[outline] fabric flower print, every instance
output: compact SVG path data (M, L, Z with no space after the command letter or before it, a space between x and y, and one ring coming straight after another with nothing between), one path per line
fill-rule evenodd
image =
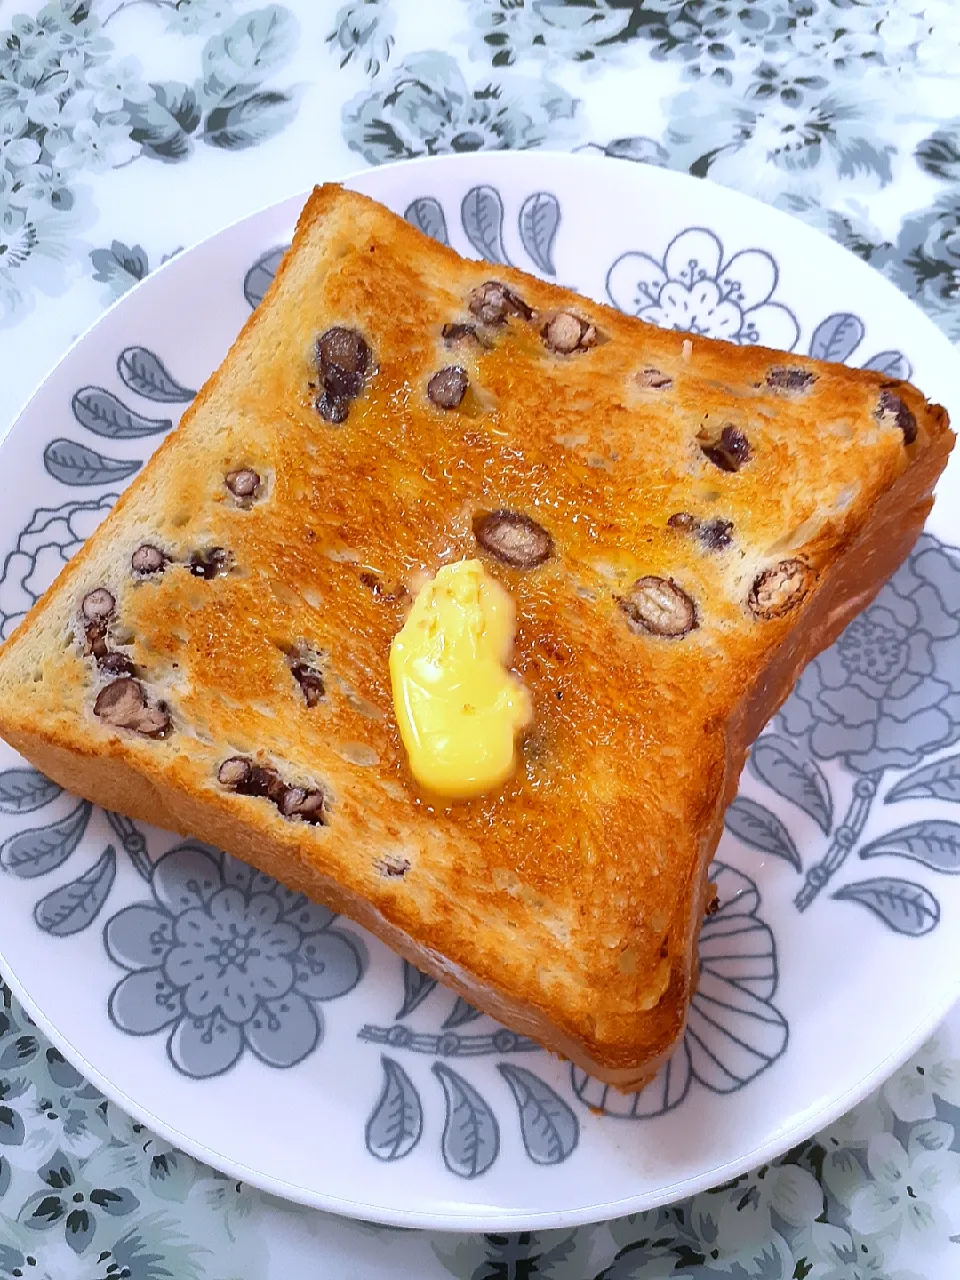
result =
M742 93L718 90L712 81L673 97L665 141L673 165L757 196L773 204L788 208L800 197L823 203L824 193L845 186L857 195L891 183L893 146L882 141L877 129L886 106L860 93L845 100L832 83L828 90L798 92L803 84L789 77L745 83ZM755 96L764 87L769 96Z
M960 623L955 604L960 592L960 565L954 552L923 534L912 554L871 605L848 626L833 646L808 665L780 714L789 735L807 736L813 753L822 760L840 758L853 773L867 773L888 768L912 768L926 755L960 739Z
M332 927L334 914L229 857L189 842L165 854L154 866L151 882L154 901L128 905L108 922L104 935L110 957L129 971L110 993L109 1012L115 1026L131 1035L149 1035L168 1029L167 1051L175 1067L188 1076L208 1077L227 1071L247 1048L269 1067L291 1067L312 1052L321 1040L323 1018L315 1003L342 997L358 983L364 966L359 944L351 935Z
M935 1118L936 1102L938 1098L955 1107L960 1107L960 1068L948 1051L941 1032L935 1035L922 1046L918 1053L884 1085L883 1095L898 1120L911 1123Z
M929 313L944 329L951 338L960 338L960 197L954 194L943 197L930 208L905 219L900 229L894 251L886 265L886 273L895 284Z
M106 115L124 110L124 103L143 104L152 100L154 96L153 90L143 77L139 63L135 58L127 57L92 69L87 77L87 84L92 93L92 103L96 111Z
M524 57L539 57L556 63L568 59L582 63L613 56L624 47L621 42L630 23L630 10L625 7L616 7L605 0L589 0L585 3L571 4L563 0L539 0L534 4L517 4L515 0L480 0L469 5L471 21L476 31L472 51L476 57L489 59L494 66L507 66Z
M849 1221L852 1228L865 1237L903 1235L909 1246L923 1248L942 1248L960 1228L960 1154L947 1148L954 1134L950 1126L941 1125L943 1145L932 1147L913 1132L906 1150L890 1132L877 1134L867 1147L867 1166L871 1180L853 1191L849 1199Z
M340 67L345 67L355 56L359 61L361 53L365 54L363 62L365 72L371 76L377 75L389 59L394 43L395 16L390 6L379 0L354 0L337 11L333 27L326 40L338 58Z
M689 228L674 238L660 261L645 252L632 251L621 255L609 270L606 283L608 296L620 310L665 328L684 331L747 345L759 344L789 351L796 345L800 329L790 309L772 299L778 283L778 271L772 256L760 249L746 249L727 258L718 236L703 228Z
M547 81L511 80L469 88L455 60L444 53L428 52L411 56L379 88L360 95L344 106L342 118L343 134L349 146L373 164L421 155L494 149L524 149L564 139L577 102L563 89Z
M890 1268L884 1249L876 1238L865 1238L829 1222L812 1221L807 1228L791 1240L794 1255L802 1265L802 1273L806 1280L923 1280L916 1272ZM802 1274L799 1264L795 1274Z
M708 1263L723 1274L761 1275L767 1280L789 1280L794 1271L792 1252L785 1238L774 1228L767 1206L748 1202L743 1205L739 1188L697 1195L689 1204L689 1226L698 1243L698 1249Z
M53 1232L64 1238L74 1253L80 1254L95 1246L99 1229L111 1219L126 1217L139 1208L140 1200L129 1187L113 1184L112 1179L101 1177L104 1164L109 1161L109 1149L105 1148L82 1164L59 1149L38 1171L43 1187L28 1198L21 1208L18 1218L23 1225L37 1232Z

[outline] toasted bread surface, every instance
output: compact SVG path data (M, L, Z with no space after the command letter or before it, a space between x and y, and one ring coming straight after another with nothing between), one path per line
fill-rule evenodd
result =
M0 735L60 784L105 806L217 845L356 919L479 1006L622 1089L645 1084L677 1042L696 981L698 928L710 896L706 873L751 740L787 695L799 671L876 593L918 536L953 441L944 412L911 386L876 374L660 330L517 271L464 260L368 199L329 185L313 192L272 288L183 419L106 520L0 651ZM469 802L433 802L410 777L393 714L387 654L418 583L444 563L479 554L514 598L518 619L514 667L533 695L534 717L514 777L495 793ZM82 603L98 587L114 599L105 642L130 659L149 703L169 708L170 732L154 739L95 716L95 700L114 679L90 653ZM318 411L317 337L336 326L362 333L371 354L363 385L338 424ZM323 824L288 817L266 796L236 794L217 778L225 759L256 760L293 786L324 793ZM531 518L551 536L550 556L530 569L512 566L477 544L478 521L502 510ZM470 297L493 277L525 304L490 324L470 310ZM431 376L455 364L469 380L460 404L442 408L426 394ZM319 674L323 693L310 705L292 668L303 659ZM252 500L238 499L225 481L239 470L254 471L260 483ZM163 553L162 571L134 574L130 559L145 544ZM570 325L558 314L579 320L582 344L568 352ZM473 325L475 334L443 338L445 325ZM225 553L218 570L202 576L214 548Z

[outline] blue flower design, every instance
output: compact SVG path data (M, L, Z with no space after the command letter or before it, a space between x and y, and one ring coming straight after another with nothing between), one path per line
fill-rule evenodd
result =
M0 570L0 639L6 639L50 583L107 514L117 497L116 493L108 493L94 499L71 500L55 508L38 508L18 537L15 547L7 554Z
M169 1027L168 1052L175 1067L188 1076L203 1078L221 1074L234 1065L247 1047L267 1066L291 1067L315 1050L322 1036L322 1016L315 1003L338 998L354 988L362 976L363 960L358 941L333 926L333 913L224 854L187 842L164 855L154 866L150 883L154 901L131 904L109 920L103 936L109 956L130 972L115 985L109 1000L109 1014L116 1027L132 1035L151 1035Z
M775 260L768 252L751 247L726 258L722 243L713 232L704 228L688 228L673 238L661 259L639 251L626 252L609 269L606 284L608 296L619 309L665 328L684 331L743 344L760 344L782 350L793 350L799 336L799 326L791 310L772 299L780 276Z
M960 594L960 562L955 551L925 533L905 565L884 588L872 605L847 627L833 647L807 666L781 715L789 735L807 735L812 752L821 759L839 759L854 773L868 773L889 768L903 769L916 765L924 756L960 740L960 618L955 607Z

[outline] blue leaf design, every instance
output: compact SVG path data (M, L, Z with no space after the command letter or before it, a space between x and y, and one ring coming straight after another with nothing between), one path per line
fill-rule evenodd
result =
M100 912L112 888L116 873L116 855L112 846L108 846L97 862L75 880L57 888L38 902L34 910L34 919L39 928L45 932L60 937L70 936L88 927Z
M781 821L771 812L762 805L744 796L738 796L728 809L725 818L725 827L743 842L754 849L780 857L791 864L798 871L802 871L800 856L789 833Z
M295 117L298 105L294 94L272 90L255 92L238 101L216 107L207 116L201 136L204 142L219 149L240 150L247 149L282 131Z
M951 874L960 873L960 825L942 820L924 820L885 834L861 849L860 858L865 859L887 855L906 857L931 869Z
M93 807L84 800L63 819L43 827L22 831L8 838L0 847L0 865L20 879L31 879L47 874L63 864L76 848L85 832Z
M36 1038L30 1035L21 1035L7 1043L0 1054L0 1070L7 1071L16 1070L30 1062L35 1058L39 1048Z
M8 1106L0 1106L0 1144L8 1146L22 1145L25 1135L25 1127L21 1115Z
M419 197L410 203L404 213L405 220L430 237L445 245L450 245L445 215L439 201L432 197Z
M403 1018L416 1009L427 997L437 985L436 979L423 974L407 961L403 961L403 970L404 998L401 1008L396 1015L397 1020Z
M503 265L508 263L502 237L504 218L504 207L498 191L490 186L475 186L468 191L461 204L461 216L463 227L473 248L488 262Z
M863 339L865 331L862 321L853 313L836 313L829 316L817 326L812 337L810 347L810 355L817 359L839 363L847 360Z
M192 149L189 135L193 133L200 121L201 111L194 89L180 82L152 83L155 97L145 103L125 103L125 109L128 113L132 140L141 144L142 155L167 163L176 163L186 158Z
M481 1094L461 1076L443 1063L435 1062L432 1069L444 1089L446 1111L441 1146L444 1163L450 1171L463 1178L471 1179L479 1176L492 1166L499 1153L499 1129L495 1116Z
M138 438L169 431L173 425L170 419L155 420L137 414L131 410L116 397L104 389L90 386L82 388L72 398L72 411L79 424L92 432L103 437L118 439Z
M195 397L196 392L183 386L176 381L156 354L141 346L132 346L122 351L117 362L117 370L121 379L127 387L145 398L162 403L187 403Z
M756 742L750 755L750 766L753 772L779 795L793 803L815 820L826 835L830 832L833 816L832 800L828 784L816 763L794 742L772 735L766 735Z
M540 1165L553 1165L561 1163L571 1155L579 1141L579 1121L569 1105L537 1075L525 1068L501 1062L497 1068L510 1087L517 1104L524 1147L531 1160Z
M273 4L241 16L231 25L210 38L203 49L202 62L204 76L203 93L211 99L229 95L227 91L263 80L269 72L281 66L296 49L299 30L298 24L288 8Z
M423 1115L420 1097L410 1078L400 1065L392 1059L382 1055L381 1060L384 1078L381 1094L365 1128L366 1147L375 1158L385 1161L395 1161L403 1158L415 1148L422 1135Z
M556 196L548 192L538 192L526 197L519 214L519 229L522 242L531 259L542 272L552 277L556 274L553 258L553 250L561 217L559 201Z
M108 1188L98 1187L91 1192L90 1197L91 1202L108 1214L115 1217L127 1216L139 1207L139 1199L132 1191L125 1187Z
M461 997L458 996L451 1012L442 1024L443 1030L450 1030L466 1024L481 1017L483 1013L471 1005Z
M14 768L0 774L0 812L11 814L28 813L45 806L61 794L61 787L32 768Z
M866 370L878 371L892 378L900 380L909 380L913 371L911 363L902 352L895 350L887 350L879 353L866 362L862 367Z
M252 310L260 304L275 276L287 247L282 246L273 248L259 258L247 272L244 278L243 288L245 297Z
M937 898L921 885L896 878L882 877L853 883L838 890L831 896L835 899L856 902L870 910L894 931L905 935L920 936L932 931L939 924L940 910Z
M960 755L955 755L941 760L920 769L900 780L887 794L884 802L888 803L917 798L931 798L960 803Z
M44 467L51 476L62 483L73 486L89 486L121 481L134 474L142 465L140 461L108 458L83 445L64 438L58 438L49 443L44 451Z
M76 1069L64 1059L57 1049L50 1047L46 1051L45 1056L48 1072L53 1082L60 1087L72 1089L85 1085L84 1079ZM95 1092L89 1096L99 1097L99 1093Z
M9 1188L12 1177L12 1167L9 1161L4 1157L0 1157L0 1198L4 1195Z

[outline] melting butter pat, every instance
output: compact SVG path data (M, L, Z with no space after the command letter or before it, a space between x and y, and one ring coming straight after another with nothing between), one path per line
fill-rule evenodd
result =
M515 767L517 734L533 718L530 694L508 668L515 632L515 610L509 594L487 574L479 560L469 560L443 567L418 593L405 624L393 641L390 654L390 670L397 721L413 775L427 790L449 798L470 798L504 783Z

